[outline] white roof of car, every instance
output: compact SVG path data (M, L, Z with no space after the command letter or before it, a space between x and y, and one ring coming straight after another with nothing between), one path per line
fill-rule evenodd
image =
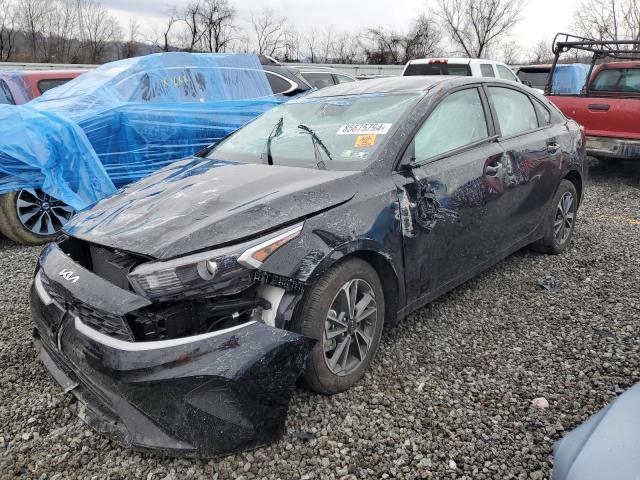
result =
M427 58L410 60L408 63L413 64L425 64L431 61L436 60L445 60L449 63L456 64L463 64L482 63L501 64L503 63L492 60L480 59L473 58L451 57L433 57L431 58Z

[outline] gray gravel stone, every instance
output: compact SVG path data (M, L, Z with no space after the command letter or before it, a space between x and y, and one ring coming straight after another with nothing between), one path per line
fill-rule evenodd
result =
M292 402L285 436L281 441L256 450L213 460L167 458L127 451L90 430L68 410L73 397L62 393L41 365L31 344L31 327L26 296L39 248L27 248L0 241L0 279L4 292L0 300L0 478L84 479L263 478L323 478L544 479L551 475L553 442L640 379L640 340L638 336L640 259L640 166L629 163L595 165L572 246L565 254L553 257L521 251L419 311L396 327L386 328L380 349L369 372L355 388L331 398L297 390ZM536 283L548 274L562 283L557 291L542 290ZM530 400L544 396L551 406L543 411L531 407ZM315 438L299 439L298 432L313 432Z

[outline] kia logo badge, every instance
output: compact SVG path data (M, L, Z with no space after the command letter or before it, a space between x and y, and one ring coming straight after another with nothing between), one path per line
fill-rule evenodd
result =
M75 283L79 280L79 276L78 275L74 275L74 272L70 270L64 269L59 272L59 276L63 277L65 280L70 281L73 283Z

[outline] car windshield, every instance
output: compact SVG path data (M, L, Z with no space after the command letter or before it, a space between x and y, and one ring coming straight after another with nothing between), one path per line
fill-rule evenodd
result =
M351 96L304 98L296 99L269 111L228 137L213 148L207 157L242 162L307 167L334 170L360 170L371 162L375 154L387 140L397 124L403 117L419 100L424 95L418 92L385 94L363 94Z

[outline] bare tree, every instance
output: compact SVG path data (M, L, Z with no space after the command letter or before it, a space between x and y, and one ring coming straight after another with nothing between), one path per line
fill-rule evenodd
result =
M404 57L401 62L404 63L413 58L421 58L434 56L440 54L440 41L441 33L435 21L423 14L415 21L411 29L405 37L404 44Z
M530 52L529 56L528 63L534 64L551 63L553 59L553 57L551 41L547 39L548 40L541 40L534 45Z
M209 52L223 52L227 49L233 38L236 27L233 23L236 15L235 9L229 5L228 0L204 0L199 12L201 27L203 34L203 38L206 48Z
M45 62L65 62L72 61L75 55L72 50L75 44L74 40L77 33L77 17L75 5L75 0L21 0L17 7L18 11L20 28L26 35L30 50L30 59Z
M336 39L334 53L335 58L334 59L336 63L347 64L357 63L362 58L362 48L358 37L347 32L342 32Z
M196 50L203 37L204 32L201 28L201 20L202 5L200 1L198 0L187 5L183 11L182 21L186 24L187 32L185 50L189 52Z
M152 38L151 43L160 50L166 52L170 51L173 47L173 33L176 25L180 20L178 15L175 9L171 9L167 14L166 20L160 24L156 24L155 30L155 34Z
M315 28L311 28L305 36L304 40L305 44L309 57L310 63L316 63L318 60L318 52L319 48L318 43L318 33Z
M331 59L335 46L335 37L334 32L331 26L327 26L324 30L319 43L320 47L319 56L319 62L324 63L330 63Z
M107 47L110 42L116 41L120 38L121 32L119 25L116 19L111 15L106 7L92 0L77 0L78 24L79 33L78 37L81 47L81 52L80 56L86 63L101 63L103 62Z
M300 61L300 36L297 30L292 27L288 27L285 32L285 40L283 50L282 59L287 62L296 62Z
M128 36L127 40L123 44L121 50L121 58L130 58L139 55L140 27L140 23L136 18L132 18L129 22L128 27Z
M286 18L278 15L270 8L265 8L260 15L251 15L251 23L256 37L257 45L257 54L266 55L274 57L278 55L285 45L286 37L287 23Z
M9 0L0 0L0 61L7 61L11 59L13 54L16 43L16 36L18 32L18 13L14 3Z
M437 55L440 51L440 33L434 21L425 16L420 16L413 24L408 32L404 34L394 31L388 31L381 27L368 29L363 39L365 54L368 62L375 64L404 64L410 59Z
M508 35L521 19L521 14L526 0L438 0L438 5L434 12L440 19L443 27L452 43L458 48L461 53L468 57L479 58L483 57L488 49L506 35Z
M519 44L510 40L509 42L504 42L501 46L501 57L503 62L508 65L517 65L523 63L524 54L523 50Z
M44 24L48 11L49 5L45 2L41 0L21 0L18 6L19 10L19 16L21 29L25 32L30 46L32 60L38 58L38 42L42 37L44 28Z
M582 0L574 12L574 29L581 35L598 40L640 40L640 3L636 0Z

